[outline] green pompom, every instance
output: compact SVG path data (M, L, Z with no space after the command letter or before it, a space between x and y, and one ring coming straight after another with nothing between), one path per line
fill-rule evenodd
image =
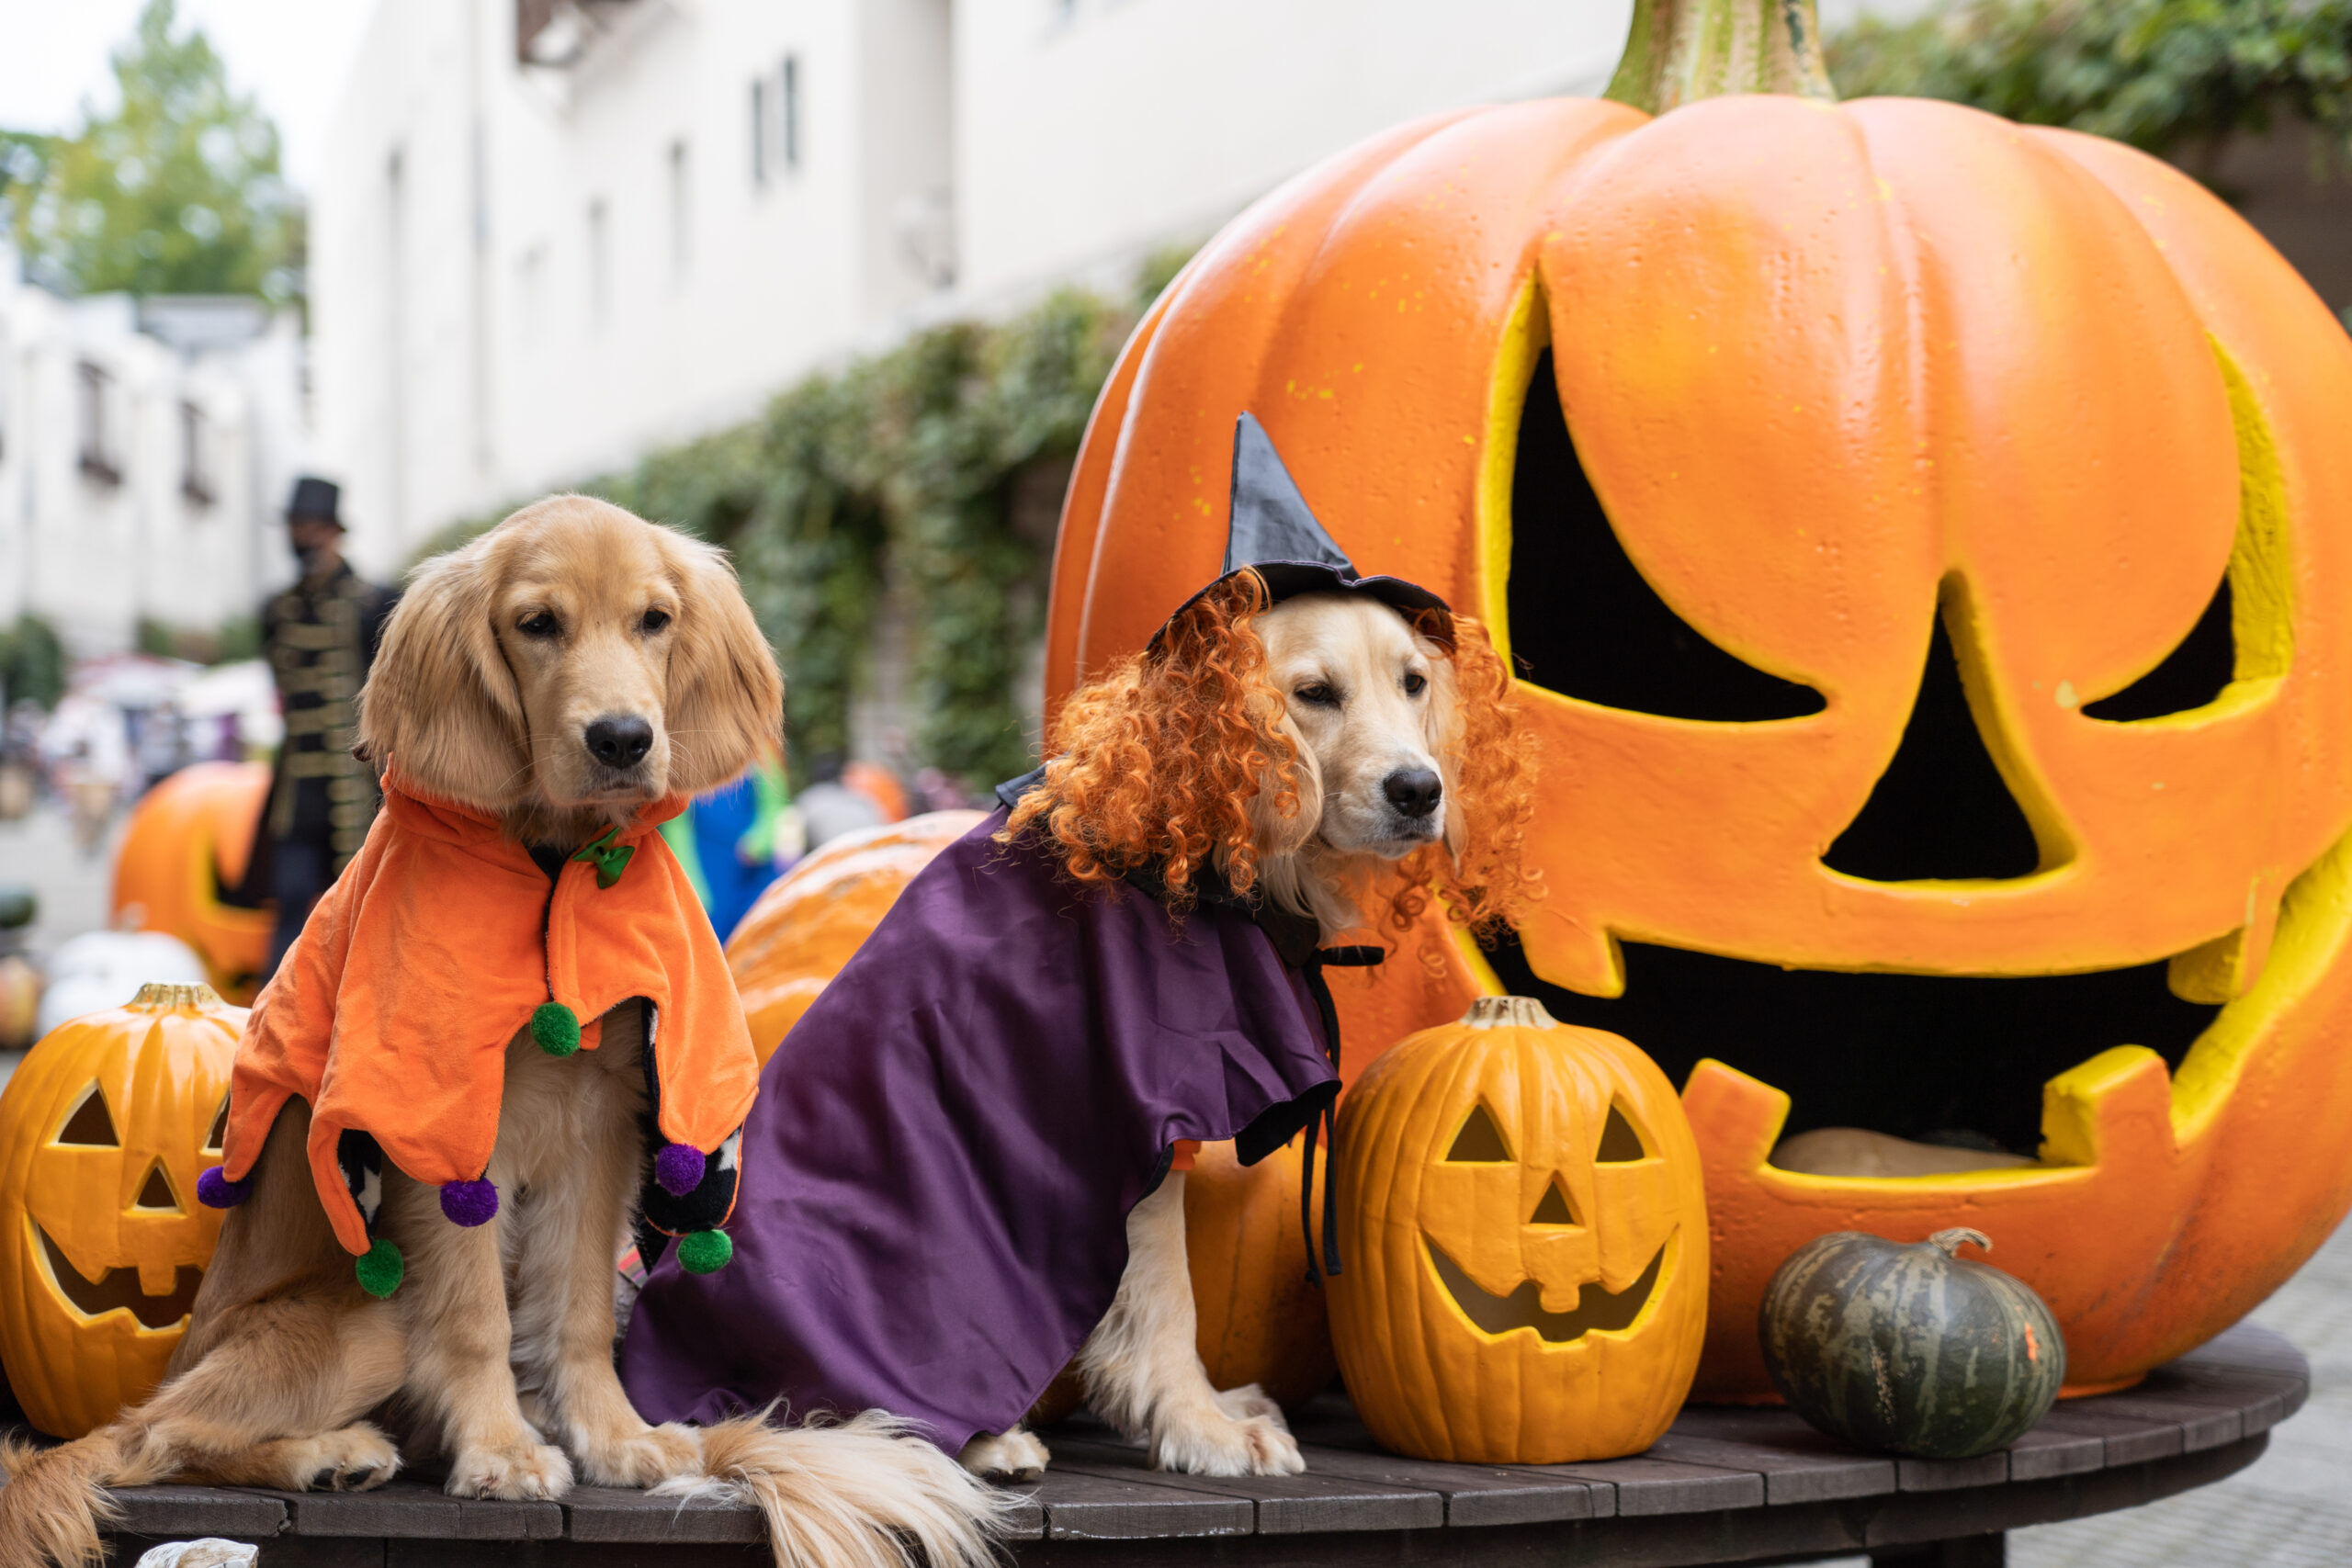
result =
M711 1229L692 1233L678 1241L678 1258L681 1268L690 1273L698 1275L713 1273L731 1261L733 1248L730 1238L723 1231Z
M530 1027L534 1040L547 1055L560 1058L574 1055L580 1049L581 1029L576 1014L561 1003L548 1002L538 1007L532 1016Z
M390 1238L377 1238L368 1253L356 1260L355 1269L359 1283L369 1294L378 1298L388 1298L398 1289L404 1277L404 1262L399 1247Z

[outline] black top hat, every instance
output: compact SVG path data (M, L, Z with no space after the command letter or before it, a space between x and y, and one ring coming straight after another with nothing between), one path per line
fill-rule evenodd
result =
M1376 599L1413 619L1427 613L1425 626L1435 638L1451 646L1453 632L1451 606L1437 593L1405 580L1383 575L1363 576L1312 513L1262 425L1246 411L1238 419L1235 437L1228 539L1220 577L1190 598L1169 618L1171 622L1218 584L1242 570L1254 570L1266 585L1270 604L1310 592L1346 592ZM1156 649L1166 633L1164 624L1149 645Z
M303 476L297 479L285 513L288 523L305 520L329 523L339 528L345 527L338 515L339 488L335 483L317 477Z

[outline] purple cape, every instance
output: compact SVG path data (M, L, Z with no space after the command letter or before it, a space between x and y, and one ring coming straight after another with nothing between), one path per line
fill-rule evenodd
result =
M1001 808L919 874L767 1063L743 1138L732 1264L708 1276L684 1273L673 1253L656 1267L637 1303L620 1353L628 1393L648 1420L713 1420L781 1398L792 1416L876 1407L922 1422L946 1451L1019 1421L1111 1305L1126 1258L1125 1217L1164 1175L1174 1139L1238 1140L1245 1162L1275 1149L1329 1105L1338 1088L1310 990L1245 908L1204 900L1176 923L1159 902L1132 888L1081 890L1034 840L998 846Z

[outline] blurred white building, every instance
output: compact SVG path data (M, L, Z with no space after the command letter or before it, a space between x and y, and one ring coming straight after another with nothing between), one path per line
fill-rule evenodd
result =
M316 389L322 470L342 480L360 563L382 573L449 520L622 465L646 448L743 418L798 375L943 313L1005 309L1065 278L1119 283L1156 243L1195 239L1281 179L1389 123L1451 106L1602 86L1623 39L1630 0L379 0L335 124L311 227Z
M165 297L139 301L120 293L66 299L23 279L15 252L0 245L0 624L28 611L50 619L77 657L130 649L141 618L209 633L229 618L255 613L266 589L291 574L276 520L306 437L300 324L291 312L273 316L258 300L239 297Z

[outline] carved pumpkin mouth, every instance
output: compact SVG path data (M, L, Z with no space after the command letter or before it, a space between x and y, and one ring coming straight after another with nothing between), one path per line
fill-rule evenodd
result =
M1617 1032L1641 1047L1679 1085L1702 1058L1713 1057L1792 1096L1784 1136L1827 1126L1856 1127L1920 1142L1944 1142L2032 1156L2039 1148L2044 1083L2110 1047L2132 1043L2155 1050L2175 1072L2221 1009L2180 999L2167 988L2167 962L2074 976L1980 977L1794 970L1665 946L1624 942L1626 987L1619 998L1596 998L1553 985L1534 974L1515 940L1507 938L1488 956L1507 992L1537 998L1559 1021Z
M1576 1307L1557 1314L1542 1308L1542 1286L1534 1280L1523 1280L1506 1296L1498 1296L1483 1289L1433 1241L1426 1241L1431 1267L1448 1294L1480 1331L1497 1337L1521 1328L1532 1329L1547 1344L1573 1343L1589 1332L1621 1332L1632 1326L1652 1296L1662 1270L1667 1247L1662 1245L1642 1274L1621 1292L1611 1292L1597 1280L1586 1280L1580 1287Z
M45 1230L28 1217L28 1221L40 1246L50 1276L61 1294L85 1317L94 1318L115 1310L128 1310L144 1328L161 1330L175 1326L189 1314L203 1275L201 1269L182 1265L175 1269L174 1289L164 1295L150 1295L141 1291L136 1268L108 1268L94 1281L80 1273Z

